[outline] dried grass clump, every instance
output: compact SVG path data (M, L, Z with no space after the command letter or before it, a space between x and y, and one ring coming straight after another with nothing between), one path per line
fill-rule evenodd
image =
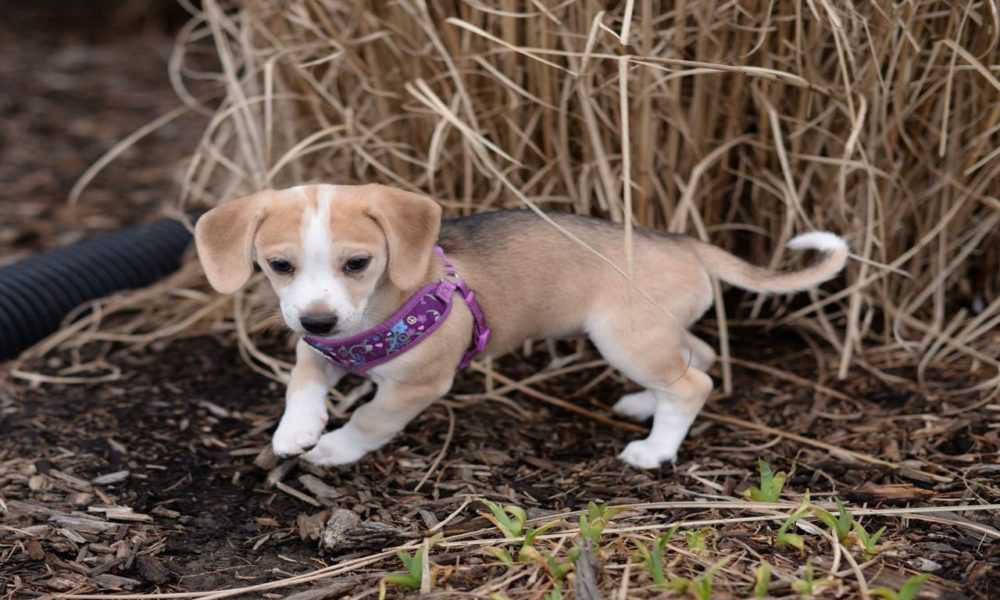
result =
M856 254L842 290L814 294L810 305L792 310L784 298L754 300L739 309L742 322L752 323L765 312L836 349L840 377L854 364L877 372L902 363L941 367L957 364L993 380L1000 364L986 337L1000 324L1000 79L1000 8L995 0L848 3L825 0L750 2L688 1L480 2L258 0L229 4L206 0L179 40L172 73L182 99L195 109L205 109L185 89L185 51L213 43L222 66L215 76L226 91L186 173L182 205L209 204L258 188L322 181L345 183L378 181L432 194L454 215L521 205L595 215L617 222L691 234L721 245L762 264L785 265L784 242L799 231L821 228L844 233ZM269 314L270 297L259 284L236 297L234 310L242 347L260 368L277 375L284 366L254 349L251 335ZM218 300L189 292L181 305L176 294L147 300L190 315ZM726 314L716 312L726 355Z

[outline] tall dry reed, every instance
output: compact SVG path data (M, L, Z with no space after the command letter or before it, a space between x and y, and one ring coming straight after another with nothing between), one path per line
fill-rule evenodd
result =
M764 265L786 265L785 241L798 232L825 228L847 236L855 255L843 284L792 308L784 299L753 298L727 317L720 303L714 316L727 355L727 327L768 315L836 351L835 373L861 367L893 380L886 367L917 364L921 378L927 366L971 368L994 386L1000 363L988 337L1000 324L1000 9L996 1L851 2L829 0L525 1L385 2L301 0L206 1L180 37L170 72L187 106L213 115L184 179L181 205L212 204L251 190L320 181L344 183L377 181L432 194L454 215L520 205L601 216L629 227L635 224L689 234L720 244ZM126 295L101 314L142 306L148 318L130 326L81 323L88 336L63 336L53 343L98 339L147 343L207 323L236 330L248 360L274 375L287 366L257 350L252 339L271 312L272 299L259 282L230 301L204 294L194 268L139 302ZM184 86L191 77L216 79L225 92L222 102L204 106ZM208 45L219 55L218 72L193 73L185 53Z

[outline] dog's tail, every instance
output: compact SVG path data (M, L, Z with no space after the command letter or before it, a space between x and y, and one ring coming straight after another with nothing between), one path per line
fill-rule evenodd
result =
M844 268L850 251L845 240L833 233L818 231L796 236L787 243L787 247L793 250L815 249L823 254L821 260L812 266L793 272L778 272L753 265L719 248L693 239L692 248L710 274L738 287L756 292L789 293L811 288L832 278Z

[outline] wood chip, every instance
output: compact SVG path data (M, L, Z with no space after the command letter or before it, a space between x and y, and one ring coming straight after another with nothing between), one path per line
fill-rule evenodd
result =
M120 507L109 509L105 512L106 519L113 520L133 522L153 522L154 519L149 515L135 512L130 508L126 507Z
M181 516L181 513L161 506L157 506L152 509L151 512L154 515L167 518L175 519Z
M84 506L92 503L94 499L94 494L87 492L76 492L67 496L66 501L75 506Z
M427 529L433 529L439 525L440 523L436 516L432 512L423 509L419 509L418 513L421 517Z
M931 498L936 495L934 491L921 488L907 484L875 484L869 482L853 491L848 493L848 497L860 501L887 500L915 500L925 498Z
M51 488L52 485L50 480L45 475L37 474L32 476L28 480L28 486L31 491L43 491Z
M43 538L51 532L52 528L48 525L31 525L33 526L24 527L11 531L6 531L3 533L13 539L36 538Z
M262 448L244 448L230 451L229 455L233 457L257 456L262 453Z
M48 520L53 524L79 532L96 534L118 530L119 525L102 520L70 515L54 515Z
M57 591L64 592L78 587L82 582L82 578L79 580L69 575L59 575L51 578L45 581L46 587Z
M64 528L60 528L56 530L59 534L73 542L79 544L83 544L87 542L85 538L75 531L71 529Z
M105 573L92 577L91 581L97 585L100 589L130 589L141 584L141 582L137 580Z
M307 490L315 496L322 502L333 500L344 495L341 491L334 487L327 484L316 476L309 474L303 474L298 479L299 483L303 485Z
M335 509L327 521L321 539L321 547L331 551L335 551L345 545L344 543L348 538L348 534L359 527L361 523L361 517L354 512L346 509Z
M141 556L136 559L136 565L139 575L147 582L159 585L165 583L171 579L172 574L158 558L150 556Z
M328 552L338 553L348 551L357 551L368 548L383 548L397 544L404 536L403 532L382 523L371 521L363 521L357 513L346 509L334 509L324 528L320 541L320 547Z
M65 483L77 491L90 492L94 489L90 482L55 469L51 469L47 474L51 477L57 479Z
M273 487L278 483L282 481L288 473L295 465L297 461L295 460L287 460L270 470L265 480L267 487Z
M329 511L325 510L311 515L300 513L297 518L297 527L299 535L302 540L318 540L323 532L327 520L330 515Z
M950 483L954 478L934 474L926 472L908 465L907 462L917 462L915 461L904 461L903 465L898 472L900 476L917 481L928 483Z
M218 405L206 400L202 400L198 404L203 407L211 414L219 418L229 418L233 416L230 411Z
M99 476L93 479L92 483L96 485L108 485L121 482L127 479L131 472L127 470L122 470Z
M30 540L26 547L29 555L32 559L37 561L41 560L45 557L45 553L40 543L36 540Z
M258 454L254 461L254 464L261 469L269 471L278 465L279 461L278 457L274 453L271 446L269 444Z
M275 519L271 517L256 517L255 522L261 527L277 528L281 527L280 523Z
M310 496L283 483L279 481L274 485L280 490L302 501L315 507L319 507L321 506L319 502Z

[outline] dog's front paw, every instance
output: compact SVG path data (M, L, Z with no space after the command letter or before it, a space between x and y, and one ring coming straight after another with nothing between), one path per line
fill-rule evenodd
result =
M649 442L649 440L638 440L629 443L619 456L619 458L631 466L642 469L656 469L664 462L674 462L676 459L676 451L670 452Z
M349 425L322 436L317 444L310 451L303 455L302 459L318 466L333 466L350 464L359 461L367 452L357 435L348 430Z
M323 413L310 415L304 414L286 414L282 419L272 439L272 449L277 456L284 457L299 455L315 446L320 439L327 422L327 416L324 409Z

